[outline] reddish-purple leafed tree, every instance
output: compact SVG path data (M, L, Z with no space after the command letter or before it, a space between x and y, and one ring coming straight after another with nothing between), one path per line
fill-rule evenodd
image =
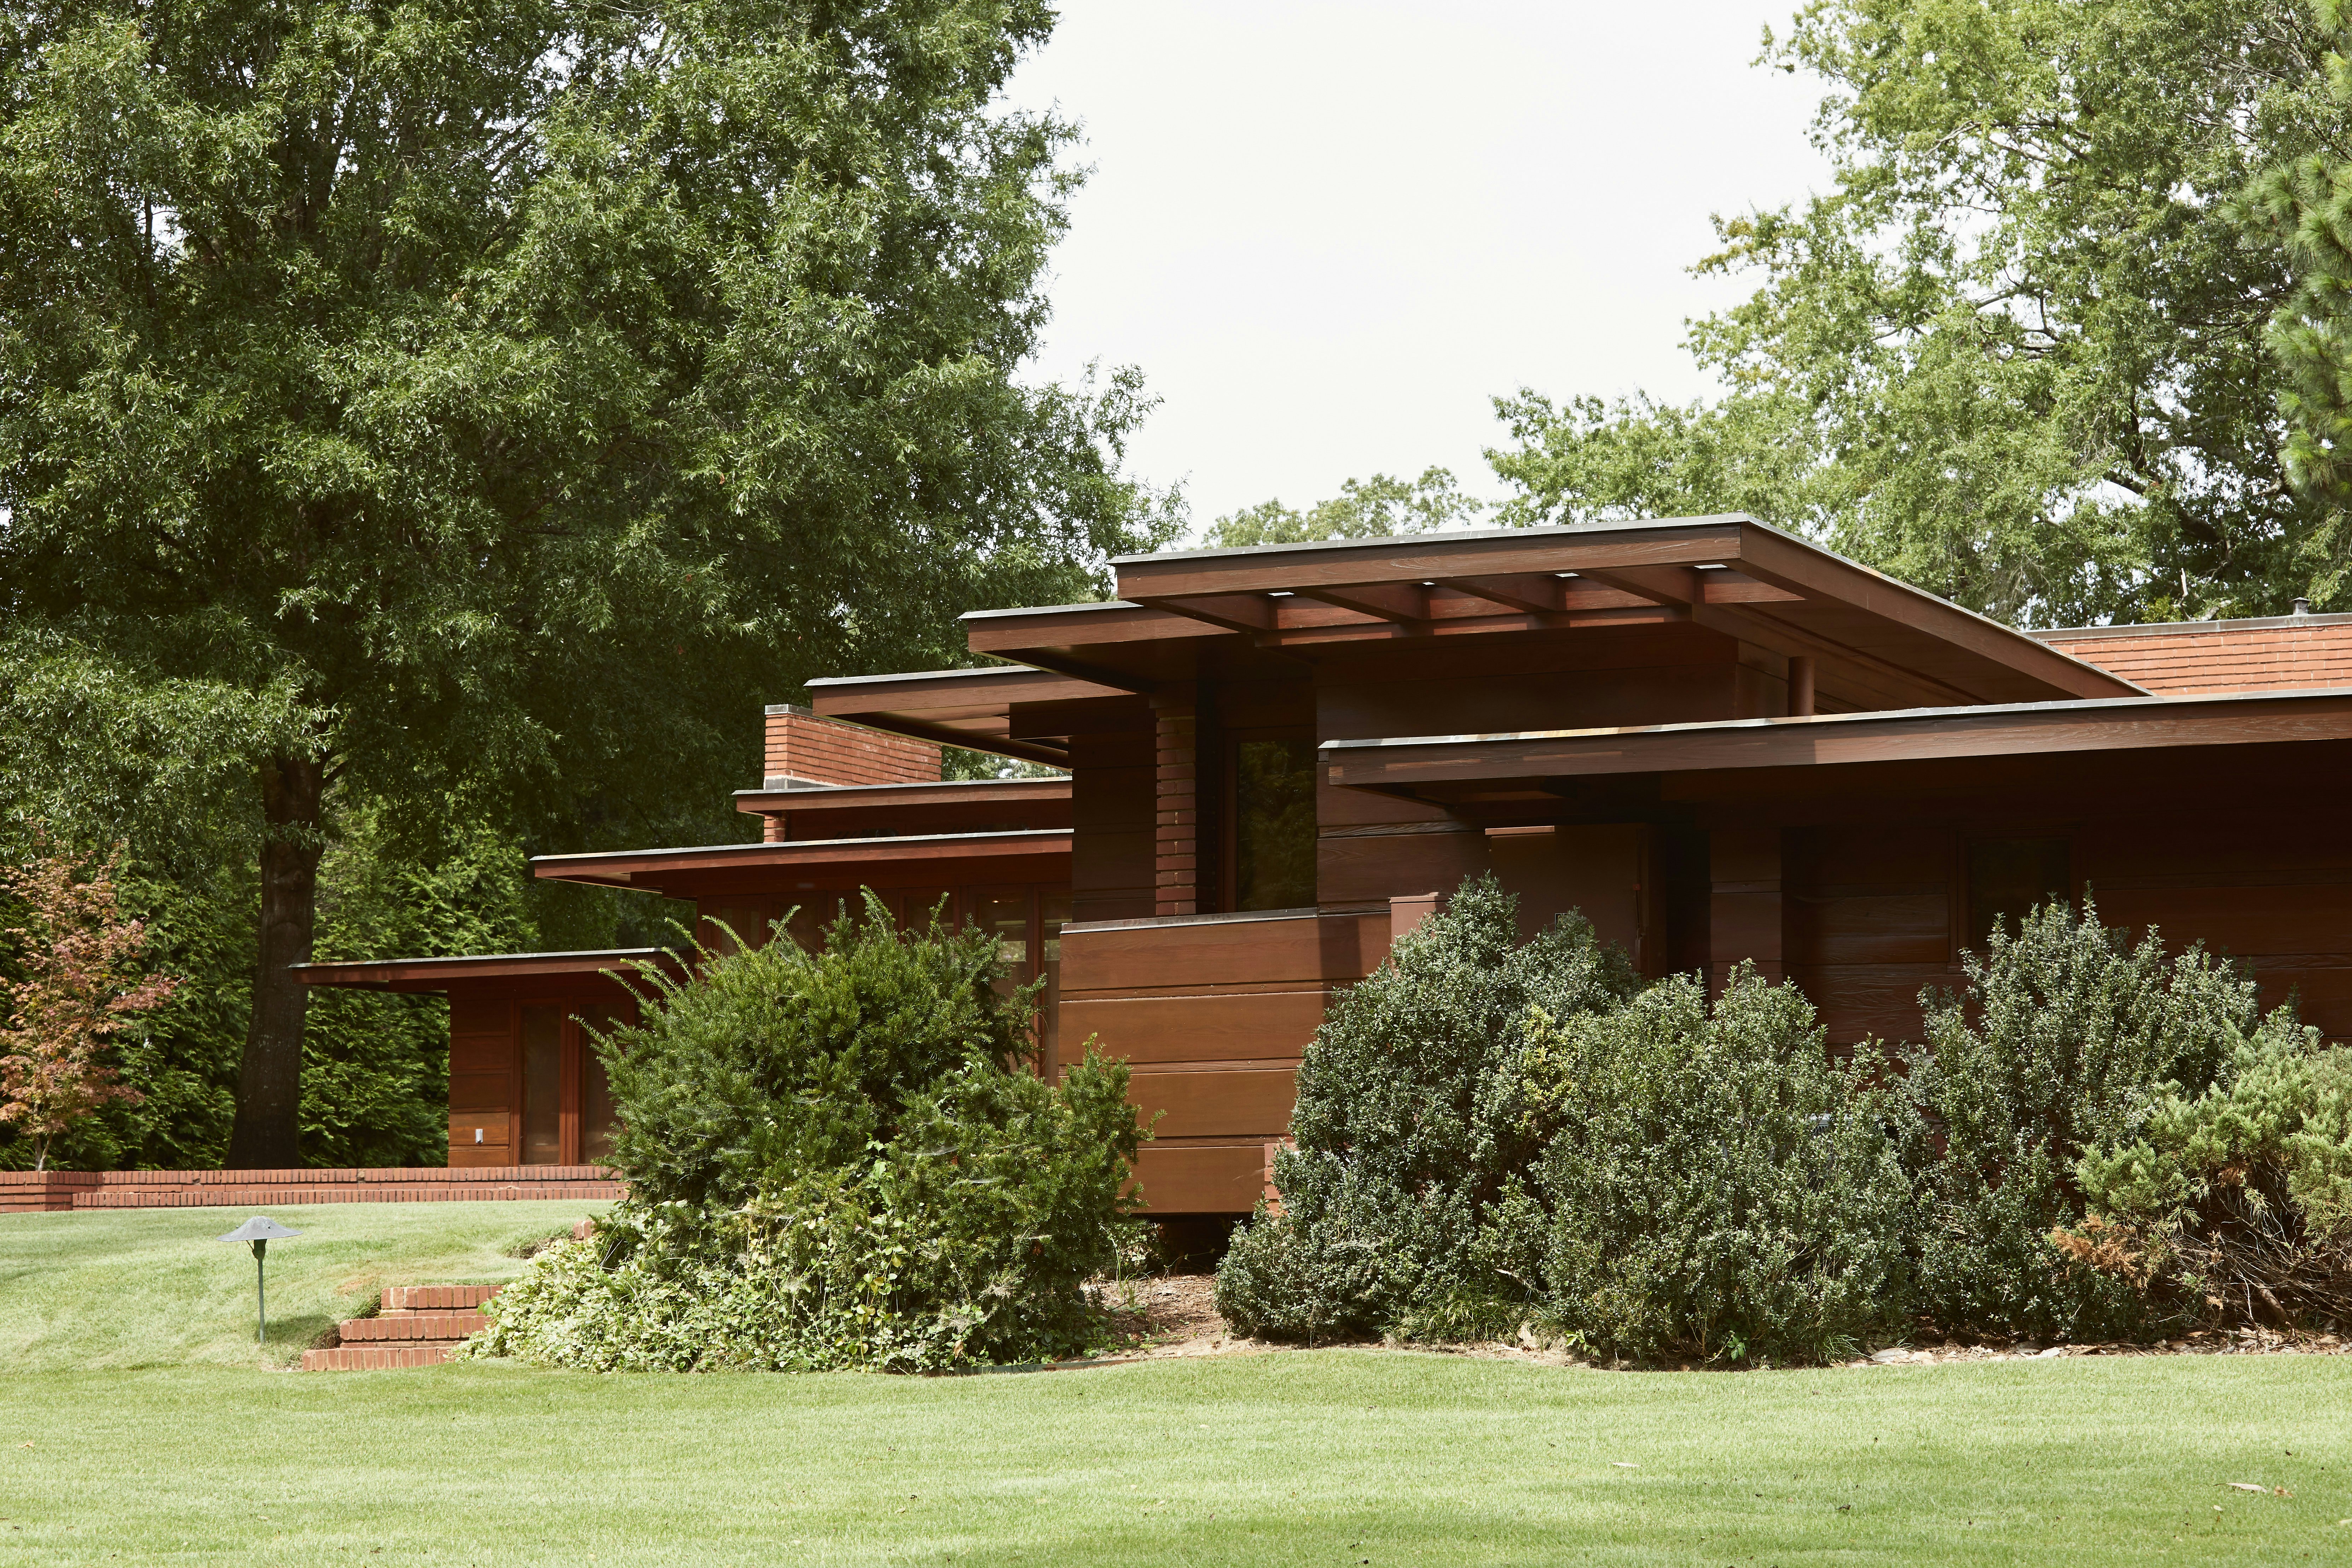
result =
M37 1172L45 1168L50 1143L74 1122L111 1100L141 1100L99 1057L110 1040L135 1016L166 1000L180 982L173 977L150 972L145 964L147 936L144 922L121 915L113 884L117 860L56 851L44 841L42 853L27 864L0 868L0 886L28 906L25 924L5 930L19 946L23 977L8 987L7 1027L0 1031L0 1121L14 1124L31 1140Z

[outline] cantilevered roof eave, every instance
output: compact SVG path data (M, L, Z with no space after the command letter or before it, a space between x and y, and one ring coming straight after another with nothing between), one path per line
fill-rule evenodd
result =
M2295 691L2064 700L1632 727L1330 741L1318 748L1332 784L1408 793L1414 786L1463 785L1587 776L1716 771L2076 750L2153 749L2186 746L2352 738L2352 687Z
M303 984L341 988L430 992L467 981L590 977L609 971L625 974L647 964L681 973L683 960L668 948L639 948L395 958L366 961L313 962L287 967Z
M655 884L635 881L635 876L664 871L683 873L765 866L784 868L928 858L941 861L1067 855L1073 834L1068 827L985 831L755 842L532 857L534 877L647 890Z

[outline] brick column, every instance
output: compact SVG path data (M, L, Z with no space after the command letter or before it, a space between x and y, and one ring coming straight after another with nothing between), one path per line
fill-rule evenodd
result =
M1709 833L1710 893L1707 977L1711 991L1720 994L1730 969L1742 959L1752 960L1761 977L1775 984L1786 977L1783 931L1782 857L1779 828L1716 829Z
M1215 910L1214 766L1202 763L1216 755L1211 727L1195 694L1189 692L1154 699L1155 747L1155 915L1165 916L1193 915Z

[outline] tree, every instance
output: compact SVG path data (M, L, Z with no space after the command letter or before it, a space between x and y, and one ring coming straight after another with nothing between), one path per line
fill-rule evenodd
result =
M807 7L740 0L425 0L394 8L244 0L196 9L72 0L0 17L0 615L139 687L175 683L242 700L259 716L232 734L258 817L259 937L230 1163L293 1164L306 992L286 971L312 949L318 866L339 798L433 811L453 798L557 838L591 816L611 835L751 765L752 705L817 674L952 659L956 610L1089 595L1105 556L1166 537L1171 507L1119 476L1124 436L1146 406L1132 373L1072 391L1016 381L1047 312L1037 285L1076 177L1057 162L1069 126L999 106L1005 76L1053 22L1042 0L876 0Z
M132 1019L166 1000L178 984L173 977L147 972L143 962L147 943L144 923L121 917L114 890L115 857L93 868L89 857L51 852L30 864L0 868L0 889L26 905L26 923L5 931L19 944L22 977L9 986L9 1026L0 1032L0 1121L15 1124L31 1141L36 1172L46 1168L50 1144L76 1122L110 1101L139 1098L98 1055Z
M2352 538L2347 538L2347 509L2352 507L2352 162L2341 146L2286 161L2254 179L2242 204L2249 225L2270 234L2285 250L2294 267L2297 286L2267 324L2266 345L2284 383L2280 399L2286 432L2281 461L2299 494L2323 512L2313 540L2328 570L2312 582L2310 598L2335 605L2347 600L2346 567L2352 559ZM2352 71L2343 52L2352 42L2352 18L2340 0L2314 0L2314 13L2332 46L2322 61L2332 102L2340 116L2352 102Z
M2092 6L2063 0L1828 0L1804 8L1785 42L1767 38L1766 61L1828 82L1814 139L1834 162L1835 188L1798 206L1717 220L1723 247L1696 270L1760 277L1750 299L1694 326L1689 347L1728 389L1715 405L1555 403L1530 391L1497 402L1517 444L1494 455L1498 471L1522 487L1508 520L1568 520L1633 513L1754 510L1980 611L2032 623L2284 612L2296 594L2345 603L2341 536L2285 462L2284 380L2263 349L2263 327L2295 288L2292 258L2274 235L2245 222L2238 199L2259 170L2313 153L2344 156L2352 131L2318 68L2325 37L2300 0L2128 0Z
M1484 508L1485 502L1462 494L1451 471L1433 465L1411 483L1382 474L1343 482L1340 495L1300 512L1274 498L1217 519L1207 532L1211 548L1231 548L1339 538L1383 538L1467 524Z

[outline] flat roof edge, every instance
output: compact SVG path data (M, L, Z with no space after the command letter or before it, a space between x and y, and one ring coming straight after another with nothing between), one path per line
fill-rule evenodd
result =
M1325 741L1317 749L1330 752L1366 750L1385 747L1453 745L1611 737L1750 732L1781 728L1851 726L1868 723L2036 714L2106 712L2146 715L2201 705L2248 704L2322 698L2352 699L2352 686L2273 691L2054 700L2022 704L1991 704L1926 708L1872 710L1842 714L1691 722L1656 726L1496 732Z
M811 849L832 849L956 842L1004 842L1010 841L1071 837L1071 828L1045 828L911 835L883 835L830 840L753 841L705 846L679 846L632 851L592 852L531 857L529 863L534 867L587 863L661 856L770 853Z
M1072 678L1026 664L1007 662L1000 664L927 671L905 672L854 676L813 678L803 684L810 689L844 687L887 683L982 677L1035 677L1040 679L1066 680ZM1034 613L1027 611L970 612L978 614Z
M1470 529L1435 529L1412 534L1297 541L1153 553L1112 558L1113 568L1159 562L1244 558L1258 554L1304 550L1391 548L1432 542L1465 542L1487 539L1577 536L1664 528L1696 528L1735 522L1773 528L1748 513L1727 513L1645 519L1610 520L1570 525L1540 525Z
M295 973L329 969L373 968L394 967L481 965L530 961L601 960L615 963L677 956L672 949L657 947L623 949L424 956L370 959L320 960L287 966L288 971Z
M2328 613L2148 623L2126 623L2100 626L2050 629L2030 632L2025 634L2044 641L2058 638L2090 640L2139 636L2190 635L2239 629L2254 630L2310 628L2352 624L2352 613Z

